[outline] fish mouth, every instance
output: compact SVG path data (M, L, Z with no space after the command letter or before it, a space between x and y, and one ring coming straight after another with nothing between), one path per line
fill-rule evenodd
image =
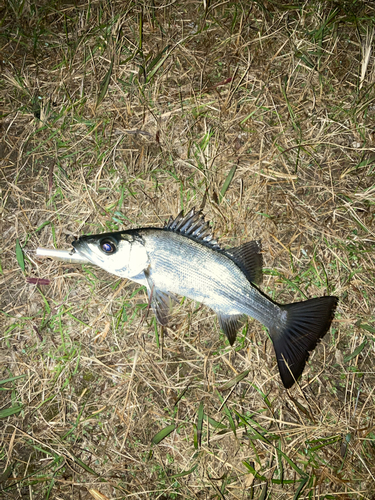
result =
M104 258L96 251L95 247L93 248L88 244L90 240L88 238L90 237L83 237L85 238L80 237L80 238L73 240L71 244L73 247L72 252L73 254L77 253L80 258L85 259L88 263L96 265L100 265L100 263L104 263Z
M85 245L84 244L80 238L77 239L75 239L71 242L73 249L72 247L71 253L74 254L72 255L77 254L90 261L89 257L90 253L90 249Z
M90 252L89 249L86 244L85 246L84 244L80 238L77 239L75 239L71 242L73 249L72 247L71 253L74 254L76 253L86 257L87 259Z
M74 247L73 248L70 252L70 258L72 262L74 262L84 264L91 264L91 262L89 258L80 252Z

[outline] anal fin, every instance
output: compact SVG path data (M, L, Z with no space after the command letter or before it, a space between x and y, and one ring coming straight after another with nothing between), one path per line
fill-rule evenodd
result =
M226 315L218 313L218 318L220 327L227 337L229 341L230 345L233 345L236 339L237 333L241 325L243 319L243 315Z

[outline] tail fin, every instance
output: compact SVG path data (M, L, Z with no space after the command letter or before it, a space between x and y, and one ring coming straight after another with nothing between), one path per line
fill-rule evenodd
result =
M283 383L286 388L290 388L302 373L309 356L309 352L313 350L322 337L326 334L330 327L334 314L338 300L338 298L333 296L326 296L301 302L284 305L280 305L280 308L287 313L285 322L282 328L270 327L270 333L274 346L281 378Z

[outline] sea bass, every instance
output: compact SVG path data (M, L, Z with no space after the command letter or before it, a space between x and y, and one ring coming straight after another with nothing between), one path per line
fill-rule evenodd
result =
M232 346L235 341L237 332L245 315L255 318L268 328L273 344L281 378L285 387L290 388L302 373L309 355L329 329L338 300L332 295L284 305L276 303L258 288L262 280L262 262L261 245L259 241L247 242L238 247L224 249L215 240L210 227L201 212L193 209L184 216L182 212L175 219L170 218L163 228L150 227L81 237L72 243L75 251L93 264L117 276L129 279L146 287L150 303L159 323L167 325L171 302L175 300L175 294L184 296L207 305L217 314L220 326Z

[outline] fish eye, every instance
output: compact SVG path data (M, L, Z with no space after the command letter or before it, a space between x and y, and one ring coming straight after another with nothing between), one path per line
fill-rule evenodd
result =
M116 246L113 241L106 239L105 239L100 242L100 247L103 252L107 254L111 254L115 252L116 250Z

